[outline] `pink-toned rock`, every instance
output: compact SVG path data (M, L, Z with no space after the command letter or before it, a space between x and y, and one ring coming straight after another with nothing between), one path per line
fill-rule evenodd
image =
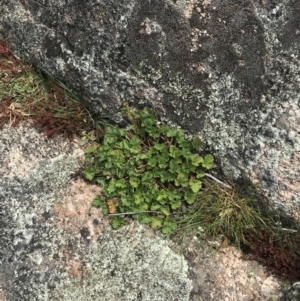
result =
M79 176L83 165L83 148L78 140L73 142L60 138L46 139L33 129L22 125L16 128L7 127L0 131L0 140L4 146L0 153L0 170L2 174L0 181L0 301L47 300L82 300L86 301L109 300L119 301L132 300L184 301L217 300L244 301L266 301L273 297L279 298L281 282L272 275L268 275L260 265L253 261L244 261L239 251L231 246L218 251L195 239L182 245L178 246L147 227L143 227L133 222L117 231L113 231L109 225L109 217L103 216L100 210L91 206L92 199L101 192L101 188L86 182ZM14 149L15 155L9 156L7 149ZM18 165L21 171L18 175Z
M61 81L88 101L92 110L110 115L115 121L122 122L121 108L125 101L136 107L149 106L166 122L179 126L189 134L201 137L207 147L217 158L226 176L235 180L247 178L258 184L268 203L279 213L293 219L300 228L299 157L300 148L299 125L300 112L299 89L300 60L299 17L300 12L299 1L291 0L242 0L130 0L88 1L41 0L37 1L2 0L0 8L0 33L6 40L15 55L23 57ZM11 155L22 162L22 157L12 149Z

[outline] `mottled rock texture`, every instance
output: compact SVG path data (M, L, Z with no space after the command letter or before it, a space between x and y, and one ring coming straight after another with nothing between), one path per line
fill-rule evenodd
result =
M295 301L300 300L300 282L296 282L288 289L280 299L280 301Z
M46 138L32 128L23 124L15 128L6 127L0 131L0 301L75 301L217 301L221 300L234 301L269 301L271 297L281 297L280 288L282 283L275 277L265 272L263 267L256 262L243 260L239 251L232 247L225 248L220 253L195 238L179 246L169 240L163 239L151 229L133 223L115 232L110 227L109 217L103 215L98 208L92 207L91 202L93 198L101 193L101 187L84 181L79 176L83 163L83 145L76 139L72 142L58 137L51 139Z
M114 232L109 226L109 220L101 215L101 211L91 206L92 199L101 192L100 187L86 183L76 175L83 163L83 151L79 144L58 138L49 140L31 128L22 126L17 128L4 128L0 133L0 164L1 168L0 187L0 301L39 301L43 300L86 301L131 301L135 300L150 301L188 301L193 282L188 277L188 266L185 259L171 250L167 242L146 231L141 225L130 225ZM7 150L11 150L12 155L8 156Z
M300 172L300 100L299 96L300 64L299 44L300 40L300 2L296 0L93 0L86 1L75 0L0 0L0 31L16 55L26 58L37 66L45 70L64 82L89 101L92 109L99 111L109 111L117 120L119 107L126 101L138 107L147 105L153 108L164 120L180 126L189 133L199 135L220 161L225 173L235 179L244 174L259 184L275 209L300 222L300 185L298 180Z

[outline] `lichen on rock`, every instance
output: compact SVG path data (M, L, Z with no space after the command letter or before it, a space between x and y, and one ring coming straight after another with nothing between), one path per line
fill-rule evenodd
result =
M68 2L55 0L25 1L3 1L0 10L0 32L6 39L15 54L28 60L57 78L89 101L91 110L108 113L117 121L121 121L120 108L127 101L136 107L149 106L165 121L181 127L189 133L198 135L203 138L207 148L214 152L227 176L236 179L244 175L257 183L275 210L299 222L300 194L297 179L300 170L299 159L300 146L299 129L300 107L298 86L300 70L299 36L300 24L298 17L300 9L297 1L291 0L284 1L186 0L172 0L88 1L73 0Z
M75 178L83 164L83 148L74 141L65 140L60 137L49 139L41 136L36 130L23 126L17 128L5 127L0 133L0 140L4 146L0 151L0 160L8 165L5 173L1 174L0 185L0 297L5 301L38 300L150 300L188 300L192 285L188 275L188 265L184 258L173 251L166 241L154 236L140 225L130 225L117 232L108 227L109 222L96 208L92 208L91 201L100 190ZM28 169L22 168L19 175L15 168L21 156L23 162L33 162ZM6 149L12 149L20 155L6 158Z
M98 243L91 243L86 247L83 261L82 274L80 278L70 278L65 280L54 290L52 300L115 300L181 300L189 300L189 294L192 287L191 282L187 277L188 267L185 260L180 256L174 253L164 241L158 238L149 238L141 226L132 228L128 227L120 229L118 232L107 229L99 238Z

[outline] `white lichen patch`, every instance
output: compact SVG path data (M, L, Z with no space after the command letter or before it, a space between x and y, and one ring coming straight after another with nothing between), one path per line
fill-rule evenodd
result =
M108 300L121 301L137 300L150 301L155 300L159 301L176 300L187 301L192 287L191 282L187 276L188 267L186 262L183 257L174 253L165 241L158 238L150 238L142 226L133 225L122 228L119 232L108 229L103 234L99 236L99 243L91 243L85 250L83 271L80 279L70 277L64 280L58 288L53 292L53 296L51 300L74 300L95 301L99 300L104 301Z
M125 227L119 231L112 231L109 226L109 219L101 214L101 210L91 206L92 199L102 191L100 187L88 184L80 179L71 180L72 176L82 168L82 147L72 148L72 143L66 139L60 146L59 139L46 139L38 134L35 130L21 126L17 128L4 128L0 134L0 138L3 143L1 153L2 159L7 157L6 149L17 149L24 161L32 160L32 165L18 175L17 169L21 156L11 155L7 166L17 166L0 179L0 215L1 219L0 238L1 250L5 266L0 266L0 288L7 290L8 300L77 300L165 300L188 300L192 287L187 275L188 265L182 256L175 254L164 240L155 237L152 232L137 225ZM25 284L20 280L24 278L28 279Z
M211 4L211 0L179 0L177 1L176 2L176 6L181 8L184 12L185 17L188 19L190 19L192 15L193 10L195 9L199 12L201 12L200 5L205 9Z
M83 159L83 149L79 145L79 141L76 139L73 141L60 137L56 137L52 139L45 137L27 123L23 123L16 127L5 126L1 131L0 138L0 176L3 176L11 178L17 175L20 176L24 176L28 174L30 170L42 160L49 158L53 158L64 152L72 154L76 157Z
M0 301L7 301L7 292L4 290L0 288Z

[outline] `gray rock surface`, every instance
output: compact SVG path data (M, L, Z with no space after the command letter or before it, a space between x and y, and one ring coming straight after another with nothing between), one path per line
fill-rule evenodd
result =
M300 282L296 282L288 289L280 299L280 301L296 301L300 300Z
M148 301L189 300L189 294L192 288L192 283L187 274L189 266L182 256L173 252L164 240L149 235L143 227L137 225L125 227L118 231L114 231L102 219L99 211L91 207L91 202L96 193L100 193L99 189L92 186L86 188L82 179L77 188L69 191L69 200L73 200L66 204L62 201L69 183L82 165L82 150L75 143L66 145L62 139L47 140L39 135L34 129L20 128L16 129L6 128L0 133L1 151L1 168L4 160L6 147L14 151L15 155L5 162L12 168L6 168L6 174L1 176L0 183L0 301L80 300L89 301L106 300L119 301L139 300ZM13 166L18 165L22 171L22 161L25 165L34 158L35 164L22 176ZM84 204L88 204L89 215L93 214L92 223L80 217L84 214ZM74 199L79 196L74 213ZM53 157L58 149L61 153Z
M83 147L76 138L73 142L59 138L47 139L28 126L22 125L16 128L5 127L0 133L0 301L35 301L48 300L71 301L75 300L94 301L219 301L269 301L270 297L279 298L282 283L273 276L266 273L263 267L255 262L243 260L239 251L232 247L226 247L220 253L195 239L179 246L168 240L163 239L149 228L132 223L118 231L112 231L109 225L109 218L102 215L100 210L91 206L92 199L101 193L101 187L84 182L78 174L83 164Z
M297 0L240 0L106 0L80 1L42 0L36 1L0 0L0 30L16 55L26 58L37 66L57 77L90 101L92 110L112 112L115 119L119 118L117 112L123 102L128 101L136 106L150 105L166 120L180 126L191 133L200 135L218 158L226 174L235 178L244 173L260 185L276 210L300 222L300 187L298 179L300 172L300 125L299 78L300 6Z
M153 107L162 118L185 129L190 133L199 135L213 151L228 176L236 178L244 174L261 187L275 209L300 222L300 188L299 184L300 164L300 122L299 79L300 5L298 0L103 0L80 1L42 0L36 1L0 0L0 32L6 39L15 54L27 59L64 82L89 101L94 110L111 112L116 120L120 118L117 111L126 100L137 107L147 105Z

